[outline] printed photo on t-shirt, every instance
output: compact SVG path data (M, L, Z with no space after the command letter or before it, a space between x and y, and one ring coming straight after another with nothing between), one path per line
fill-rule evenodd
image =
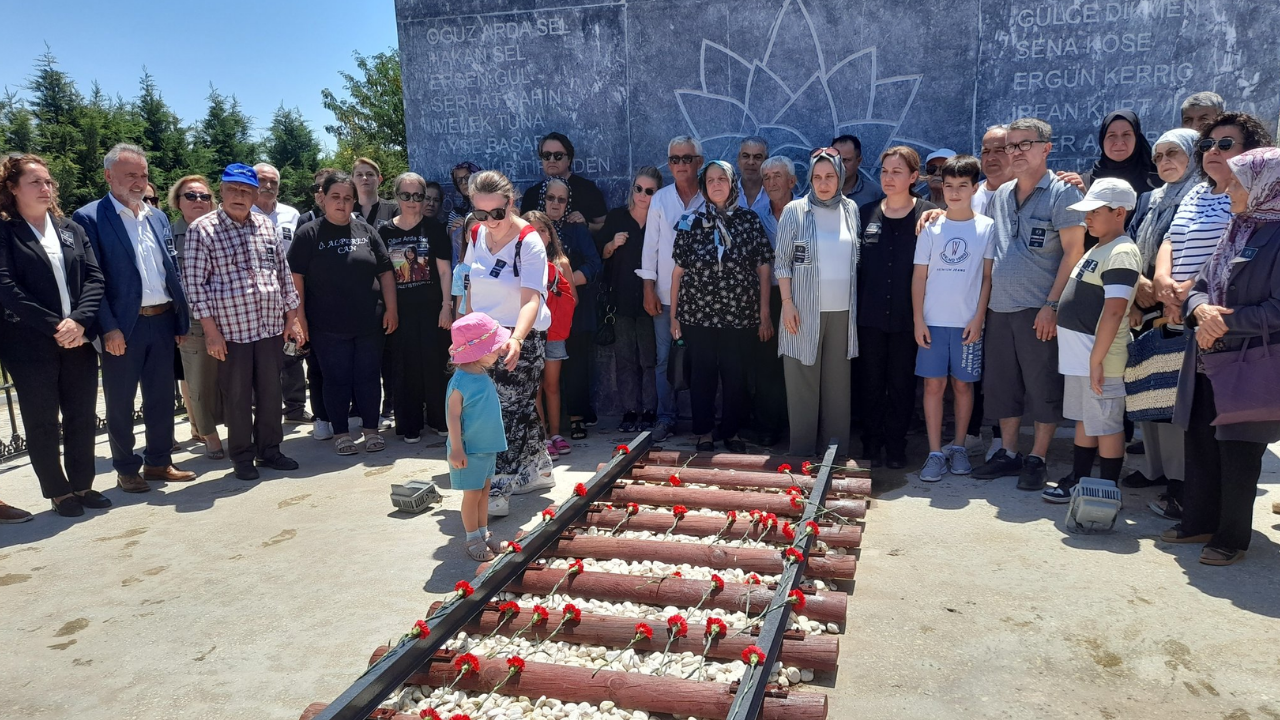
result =
M429 282L432 278L430 265L431 261L428 245L424 239L416 243L397 244L388 249L398 287L411 287L422 283Z

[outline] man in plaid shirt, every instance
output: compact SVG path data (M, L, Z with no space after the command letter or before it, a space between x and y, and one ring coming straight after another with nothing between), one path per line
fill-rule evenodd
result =
M209 354L220 362L217 381L224 396L224 415L228 429L228 450L238 479L255 481L260 476L254 463L286 472L298 468L298 462L281 454L282 431L281 348L286 338L302 344L306 341L295 315L300 302L286 263L285 254L269 217L251 212L260 185L253 168L239 163L225 167L219 192L222 202L218 209L196 220L187 229L183 277L193 317L202 324Z

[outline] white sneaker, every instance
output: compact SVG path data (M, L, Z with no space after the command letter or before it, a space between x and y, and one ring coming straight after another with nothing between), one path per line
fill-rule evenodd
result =
M532 479L522 485L517 485L513 490L513 494L524 494L554 487L555 483L550 456L543 452L531 469Z
M985 453L984 443L981 435L966 435L964 448L969 456L983 456Z
M388 430L392 428L394 423L392 418L388 416L380 416L379 421L379 430Z
M328 440L334 438L334 432L331 422L317 419L313 424L312 437L317 440Z
M988 449L985 457L986 461L990 461L993 456L1000 450L1003 449L1002 438L994 438Z
M507 496L496 495L490 495L488 505L488 515L491 517L504 517L508 516L510 512L509 505L509 500Z

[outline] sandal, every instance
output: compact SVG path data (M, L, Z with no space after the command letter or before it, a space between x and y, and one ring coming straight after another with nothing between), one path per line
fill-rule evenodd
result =
M555 434L550 441L554 444L557 455L564 455L571 454L572 449L569 443L561 436Z
M1231 550L1210 546L1206 546L1201 553L1199 561L1202 564L1214 566L1225 566L1234 564L1245 558L1246 550Z
M587 437L587 432L582 420L572 420L570 426L570 437L575 440L579 439L583 439Z
M697 442L696 449L699 452L715 452L715 442L708 440L708 441Z
M505 552L504 543L497 538L490 532L486 536L484 540L485 544L490 551L496 555Z
M473 560L480 562L487 562L493 560L495 556L493 552L491 552L484 539L477 539L471 541L466 544L466 554Z
M379 434L375 433L373 434L365 435L364 442L366 452L371 453L381 451L385 449L385 439Z
M208 449L206 446L205 457L212 460L222 460L226 458L225 448L220 446L218 449Z
M338 455L343 456L348 456L358 453L358 448L349 435L344 434L335 438L335 448Z
M1176 544L1201 544L1209 542L1212 538L1212 533L1207 533L1191 535L1186 533L1183 529L1181 523L1162 532L1160 536L1160 540L1167 543Z

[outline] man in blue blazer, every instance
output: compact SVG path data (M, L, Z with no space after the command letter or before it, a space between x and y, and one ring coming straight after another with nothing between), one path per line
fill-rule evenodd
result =
M108 438L119 487L126 492L148 492L150 481L187 482L197 475L173 467L171 455L174 438L174 353L189 329L189 310L175 262L176 253L169 221L164 214L142 202L149 180L147 159L141 147L122 143L110 149L104 160L104 177L110 189L109 195L74 212L73 219L85 229L105 279L105 293L97 316L96 331L101 337L102 376L106 407ZM143 399L142 412L145 429L144 456L135 454L133 405L140 385Z

